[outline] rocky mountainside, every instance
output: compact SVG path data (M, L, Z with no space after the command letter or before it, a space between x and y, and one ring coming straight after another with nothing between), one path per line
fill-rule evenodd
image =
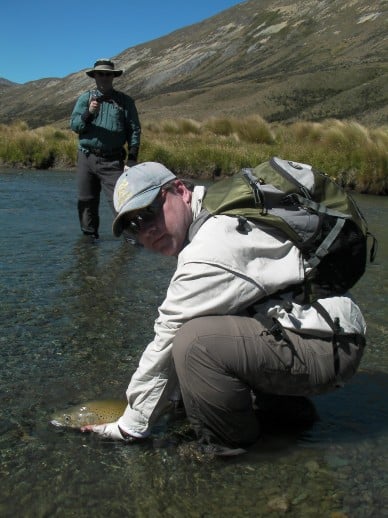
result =
M129 48L113 58L117 67L126 71L115 83L115 87L132 95L136 101L142 121L182 116L201 120L210 116L259 114L269 121L291 122L297 119L320 120L332 117L341 119L350 118L368 125L388 124L388 53L387 0L307 0L248 0L202 22L182 29L144 44ZM0 122L8 123L16 119L25 120L33 127L51 123L66 125L77 96L83 91L94 86L94 81L87 77L83 70L62 78L50 78L19 85L2 83L0 89Z

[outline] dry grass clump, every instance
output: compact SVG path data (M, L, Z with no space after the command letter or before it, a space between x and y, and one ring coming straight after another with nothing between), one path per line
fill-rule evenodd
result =
M15 121L12 125L8 126L4 125L0 125L0 160L5 164L12 166L45 169L60 165L65 168L73 166L76 158L76 146L75 139L72 132L58 129L52 126L47 126L33 130L30 130L27 124L22 121Z
M345 187L374 194L388 194L388 127L367 128L356 122L331 119L321 122L300 121L289 125L269 124L257 114L242 118L230 117L212 117L202 121L190 119L167 119L159 121L142 121L143 132L139 161L155 161L163 163L177 174L194 178L213 178L220 175L229 176L244 167L253 167L273 156L308 163L330 175ZM77 150L77 136L69 130L63 130L50 126L30 130L25 122L17 121L10 126L0 125L0 162L6 165L45 169L52 167L67 169L75 167Z
M274 143L274 137L269 124L258 115L253 115L242 118L231 117L229 118L219 118L213 117L205 121L202 126L206 130L215 135L229 137L233 137L236 141L245 143L268 144Z
M212 117L201 122L190 119L164 120L157 122L147 122L143 124L143 136L140 154L141 161L160 161L179 175L211 178L215 176L233 174L243 167L249 167L267 159L271 154L268 148L275 143L274 135L268 123L258 116L251 116L242 119L232 118L220 118Z
M177 135L198 134L201 132L201 128L200 123L192 119L166 119L157 123L153 122L148 122L143 125L143 130L145 129L152 133L159 134Z
M270 144L274 143L274 137L269 124L257 114L243 118L229 117L211 117L201 122L190 119L167 119L157 122L145 122L142 129L154 134L181 135L203 135L225 137L230 137L238 142L259 144L263 143Z
M355 189L360 192L368 192L376 194L388 194L388 128L384 127L375 129L369 129L354 121L342 121L330 119L320 123L298 122L287 128L287 132L277 136L285 142L287 137L289 147L297 151L300 161L308 161L329 174L345 187Z

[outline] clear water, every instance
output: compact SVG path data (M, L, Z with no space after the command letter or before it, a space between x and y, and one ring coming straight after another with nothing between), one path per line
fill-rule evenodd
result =
M133 516L140 517L259 517L287 515L293 517L388 517L388 418L387 275L388 241L385 227L388 215L388 199L368 196L357 198L379 242L379 257L353 291L363 309L369 326L368 347L359 372L348 386L336 393L313 399L321 418L313 428L297 434L284 430L263 438L248 454L226 461L199 462L182 457L175 444L155 440L146 445L129 446L110 443L89 435L59 431L48 425L52 414L69 405L96 398L122 398L142 350L152 336L156 308L163 298L175 260L150 254L114 238L110 232L111 215L105 202L102 207L101 241L93 246L80 238L77 219L74 175L69 173L7 171L0 174L0 322L1 326L0 343L0 516L47 517Z

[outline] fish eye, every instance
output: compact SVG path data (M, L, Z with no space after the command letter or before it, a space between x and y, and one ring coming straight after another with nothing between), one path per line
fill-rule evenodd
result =
M65 415L64 418L66 422L70 422L71 420L71 419L70 415Z

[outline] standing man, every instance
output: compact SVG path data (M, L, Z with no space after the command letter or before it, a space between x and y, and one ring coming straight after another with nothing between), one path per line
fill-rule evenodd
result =
M105 437L132 442L145 438L151 433L152 426L176 397L175 389L179 383L186 413L200 441L199 445L223 455L257 440L263 420L255 411L251 400L254 393L259 411L270 405L271 409L278 412L297 402L302 403L305 397L334 390L350 379L358 368L365 346L365 321L359 308L349 295L327 297L318 301L331 320L337 319L342 331L334 330L313 304L300 304L292 298L295 285L303 282L306 272L301 251L279 231L249 220L250 232L239 232L236 218L221 214L201 221L201 210L206 191L203 186L191 187L161 164L148 162L137 165L121 176L115 187L114 200L118 214L113 224L113 232L117 237L125 231L131 232L145 248L164 255L177 257L177 265L154 326L155 336L145 350L127 389L128 405L122 417L114 423L84 427L82 431L92 431Z
M71 118L70 128L79 135L79 142L77 168L78 210L80 225L83 233L98 240L100 192L102 188L111 206L113 213L116 214L113 205L113 194L116 181L123 172L126 158L128 167L136 165L140 141L141 129L137 110L133 98L113 88L113 79L122 75L123 70L115 70L114 63L106 58L96 61L93 68L86 71L87 75L95 79L96 88L83 93L76 102ZM127 143L128 150L124 149Z

